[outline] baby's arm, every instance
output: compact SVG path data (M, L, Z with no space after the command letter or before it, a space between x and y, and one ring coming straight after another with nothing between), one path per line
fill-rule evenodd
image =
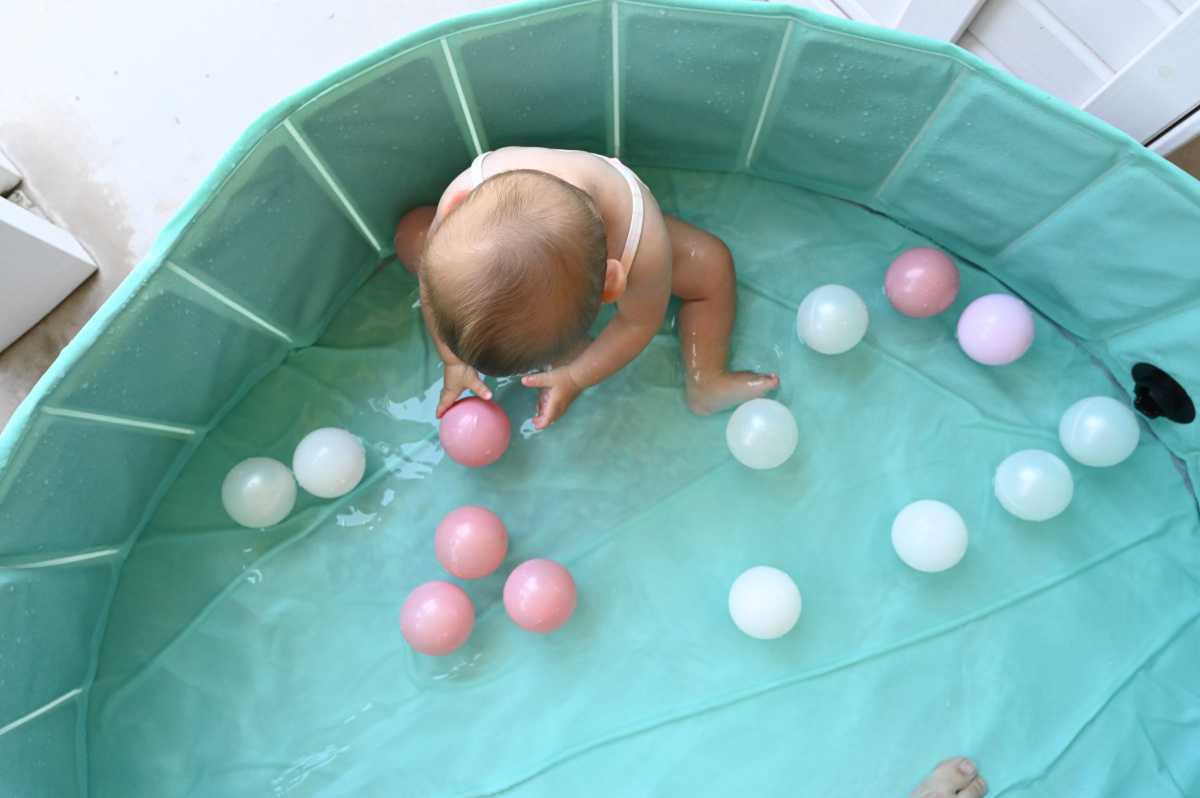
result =
M488 400L492 395L476 370L459 359L440 337L430 309L423 279L417 268L420 254L428 231L442 219L457 202L470 192L472 182L468 171L464 171L455 178L443 193L436 208L429 207L419 208L407 214L398 225L396 237L397 255L406 268L415 273L421 283L420 302L423 320L444 368L444 380L435 415L440 418L465 390L469 390Z
M486 399L491 399L491 393L476 370L461 361L440 337L430 309L424 281L419 268L420 257L428 231L444 213L445 200L458 183L463 182L461 175L450 187L438 208L427 206L415 208L400 220L394 238L397 258L405 269L417 276L420 283L420 306L425 326L443 363L443 386L435 413L439 419L464 391L469 390Z
M627 304L621 306L618 312L601 333L577 358L565 367L581 390L596 385L621 369L643 351L660 329L670 292L665 292L660 303L655 297L652 301L636 303L631 310Z
M443 363L443 386L435 413L439 419L467 389L485 399L492 399L492 394L476 370L458 358L440 337L430 311L430 304L426 299L424 285L421 286L421 308L426 328Z
M603 381L629 363L642 352L660 329L670 297L671 254L669 239L664 230L645 237L635 265L637 280L618 302L618 312L594 341L569 363L546 372L522 378L524 386L542 389L534 424L539 429L545 428L562 416L581 391Z

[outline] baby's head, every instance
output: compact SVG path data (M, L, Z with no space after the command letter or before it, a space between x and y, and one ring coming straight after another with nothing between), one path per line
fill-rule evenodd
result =
M609 270L604 225L589 195L559 178L537 171L519 169L494 176L463 197L429 233L421 265L423 292L440 336L459 358L488 375L511 375L542 368L556 361L582 340L597 316Z

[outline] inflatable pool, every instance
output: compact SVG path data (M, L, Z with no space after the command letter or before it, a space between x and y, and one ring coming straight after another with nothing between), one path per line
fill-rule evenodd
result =
M1192 796L1200 794L1200 529L1194 485L1200 476L1200 424L1182 422L1200 387L1200 186L1116 130L949 46L770 3L589 1L523 3L446 21L366 57L273 107L234 145L133 274L58 359L0 437L0 788L5 797L115 796L902 795L940 758L969 754L999 796ZM479 152L520 143L617 154L651 187L664 209L723 237L740 274L733 365L777 372L801 436L796 455L774 471L750 471L728 454L724 417L689 414L670 323L634 363L587 394L548 432L532 430L533 392L501 379L495 395L514 423L513 445L494 467L469 471L443 456L434 416L441 366L421 324L415 282L394 260L391 231L406 209L429 202ZM413 586L444 575L433 553L433 528L447 511L467 502L494 508L511 532L507 561L496 575L464 584L479 614L469 643L444 658L415 654L398 633L397 610ZM303 434L322 426L346 427L367 445L367 478L339 501L303 496L286 521L261 531L236 527L221 508L220 480L243 457L289 458ZM1057 442L1058 418L1076 400L1100 393L1145 411L1136 452L1114 468L1088 468L1068 459ZM1043 524L1016 520L992 496L992 472L1009 453L1032 447L1055 451L1071 466L1076 495L1066 512ZM955 342L955 319L972 298L1014 292L1036 311L1036 343L1017 363L992 369L968 360ZM540 637L511 624L500 601L504 574L530 556L567 564L579 588L578 611L560 631ZM958 508L971 534L965 559L940 575L909 570L893 553L888 530L899 508L926 497ZM881 291L888 263L911 246L939 246L956 257L963 288L947 313L921 320L895 313ZM725 601L735 576L760 563L788 571L804 595L799 624L778 641L751 640L731 624ZM868 302L868 336L849 353L827 358L796 339L796 306L813 287L847 284Z

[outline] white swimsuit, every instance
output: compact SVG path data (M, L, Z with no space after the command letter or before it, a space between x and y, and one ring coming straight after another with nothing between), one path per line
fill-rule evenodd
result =
M630 189L632 210L628 233L621 257L621 262L628 272L632 268L641 239L644 220L644 200L640 181L629 168L615 158L610 158L592 153L588 153L608 163L625 179ZM485 159L491 153L481 153L472 163L470 169L472 188L479 186L484 180L483 169Z

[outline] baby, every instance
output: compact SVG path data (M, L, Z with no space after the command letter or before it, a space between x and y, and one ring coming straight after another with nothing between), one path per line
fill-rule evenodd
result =
M424 206L410 211L399 222L394 238L398 260L419 276L422 308L427 326L444 363L444 386L436 412L439 417L466 389L486 398L492 396L479 375L523 375L523 385L541 390L534 425L541 430L561 417L581 392L614 374L637 356L660 329L671 294L683 299L678 319L689 406L695 414L710 414L778 388L777 375L727 371L729 340L734 319L736 282L731 253L716 236L662 213L650 191L619 161L580 151L511 147L481 155L446 188L436 208ZM616 303L617 313L594 340L587 336L602 303Z
M437 410L438 417L467 389L487 399L492 396L478 372L494 375L526 374L522 383L541 390L535 426L542 429L560 418L580 392L610 376L638 356L660 328L671 294L684 300L678 316L689 408L703 416L778 388L777 375L727 371L727 358L735 308L735 272L730 252L717 237L661 212L649 190L619 161L585 152L513 147L481 155L445 189L437 207L418 207L401 218L395 234L396 257L419 278L424 319L444 364L445 380ZM912 794L912 798L983 798L988 787L970 760L960 757L941 762ZM616 302L617 313L594 341L587 336L602 303Z

